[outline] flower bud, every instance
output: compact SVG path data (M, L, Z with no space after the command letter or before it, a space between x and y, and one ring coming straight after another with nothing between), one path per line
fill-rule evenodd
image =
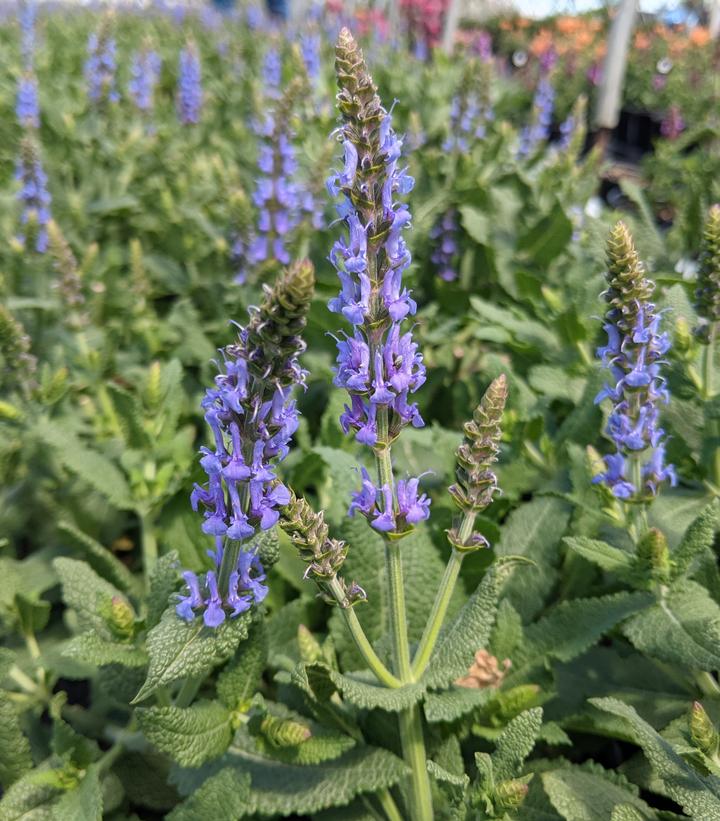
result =
M527 780L518 778L504 781L497 785L495 789L495 802L498 808L504 810L518 810L523 803L529 791Z
M299 745L306 741L312 736L312 732L308 726L296 721L288 719L281 719L271 715L267 715L262 721L260 727L260 732L273 746L280 747L291 747Z
M666 537L658 528L650 528L637 545L637 556L642 567L649 570L654 580L663 581L667 579L670 571L670 556Z
M696 311L705 323L697 329L697 335L703 343L707 343L710 336L709 332L712 325L720 320L720 205L716 204L711 207L707 216L704 227L696 294Z
M709 757L717 756L720 745L720 738L717 731L704 708L699 702L695 701L692 706L690 720L690 729L692 744L703 753Z
M320 645L310 630L303 624L298 625L297 637L301 661L307 664L311 664L322 658L322 650Z

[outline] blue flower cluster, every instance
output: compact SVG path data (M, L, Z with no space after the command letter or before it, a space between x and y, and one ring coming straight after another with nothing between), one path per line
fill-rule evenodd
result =
M37 79L31 71L27 71L21 77L18 84L18 88L16 100L16 113L19 123L25 128L38 128L40 124L40 117L38 97L38 90Z
M116 64L116 41L110 34L108 24L103 24L98 32L93 32L89 35L87 49L88 55L84 69L89 99L96 104L103 102L117 102L120 98L115 86Z
M271 99L277 99L281 96L280 91L282 76L282 62L280 54L276 48L270 47L264 57L262 69L262 83L265 96Z
M212 431L214 448L202 447L200 463L207 476L205 485L196 484L191 495L192 509L203 512L202 531L215 539L215 549L209 552L216 568L206 573L202 584L194 573L186 572L184 576L189 592L180 597L176 610L180 618L193 619L196 610L202 609L205 624L215 628L224 620L226 608L232 618L265 598L264 572L254 548L240 549L224 590L219 587L219 575L228 541L246 543L260 532L270 530L279 520L279 508L290 501L290 491L276 478L275 465L286 457L290 440L298 426L298 413L292 393L294 387L304 384L306 373L299 365L297 355L302 349L301 343L296 343L295 352L268 361L268 353L257 340L273 321L255 308L249 327L241 328L237 342L222 350L223 362L213 388L208 390L202 402L206 420Z
M35 47L35 29L36 3L32 0L20 4L21 50L23 65L26 70L32 69Z
M185 125L197 124L200 120L203 98L201 68L200 57L196 45L192 42L188 42L186 46L181 50L179 60L179 70L177 94L177 111L180 122Z
M321 58L320 53L321 41L318 32L302 34L300 41L300 47L304 65L309 78L313 86L317 86L317 82L321 71Z
M17 199L22 203L23 211L21 220L23 225L32 225L35 238L35 250L39 253L45 253L48 247L48 237L47 226L51 218L50 206L51 196L47 188L48 179L43 169L37 146L30 136L26 136L23 141L20 154L15 173L15 179L21 183L21 187L17 194ZM22 233L18 238L20 242L25 243L27 237Z
M131 67L131 78L128 84L128 92L136 108L145 115L153 109L155 88L159 78L161 67L161 58L157 52L148 48L144 48L133 55Z
M458 275L453 265L454 258L458 251L457 236L458 226L456 209L450 208L442 216L431 230L430 235L431 239L435 240L435 247L431 256L431 261L437 266L437 272L441 279L448 282L454 281Z
M456 95L452 100L450 115L450 133L443 144L443 150L448 151L456 150L461 153L468 152L476 141L485 137L487 129L487 122L493 120L494 114L490 105L483 105L474 93Z
M543 75L540 79L535 92L533 102L531 123L523 128L521 132L518 150L518 157L523 158L528 156L543 142L549 138L552 124L555 100L555 91L547 76Z
M614 404L608 419L606 432L616 446L616 452L606 457L606 471L595 478L595 482L604 482L619 499L638 499L656 495L661 482L677 483L674 468L665 464L665 432L659 425L659 404L669 402L669 394L660 370L664 354L671 348L668 334L660 331L661 316L650 301L653 285L646 279L627 229L619 222L610 237L608 256L610 266L609 285L604 297L610 304L603 327L608 336L607 344L599 348L597 354L612 375L614 384L605 386L596 398L596 404L607 398ZM634 476L630 460L639 466Z
M341 293L328 303L331 311L342 315L353 328L336 341L338 351L334 383L350 392L350 401L340 419L344 432L355 431L357 440L378 450L387 447L408 423L418 427L424 425L417 406L409 397L425 382L425 367L411 330L401 331L402 321L416 312L416 304L401 279L412 259L402 234L412 221L407 206L394 198L396 194L407 194L415 183L400 163L402 142L392 129L392 117L382 106L364 66L363 56L347 30L342 30L337 50L341 91L337 99L346 122L335 131L344 146L344 167L329 177L327 185L332 196L344 195L336 209L348 233L335 242L329 258L339 275ZM364 472L362 490L355 494L349 512L361 511L376 530L402 532L429 515L429 498L419 493L418 480L411 478L398 483L396 500L391 485L376 487ZM345 78L341 70L345 61L354 71Z
M248 247L247 258L251 266L273 259L284 265L289 263L290 255L287 246L288 234L298 225L298 210L300 206L300 198L297 186L293 180L297 167L291 132L285 121L286 117L274 112L266 114L255 128L262 142L258 158L258 168L260 172L252 199L258 210L257 234Z

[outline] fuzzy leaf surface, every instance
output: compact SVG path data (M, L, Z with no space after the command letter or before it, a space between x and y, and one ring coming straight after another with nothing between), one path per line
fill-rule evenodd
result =
M60 521L57 528L71 544L82 552L88 563L98 574L120 589L126 592L133 592L137 587L136 580L126 566L114 556L112 552L97 541L77 528L70 521Z
M498 563L488 570L480 585L453 622L441 632L436 648L423 677L423 682L427 687L437 689L443 688L466 674L472 663L476 651L487 646L495 619L498 598L504 582L509 576L512 569L512 562Z
M127 601L124 595L114 586L102 578L83 561L61 557L54 560L53 565L61 580L63 600L67 606L76 611L80 627L85 630L94 629L100 637L112 639L112 634L106 620L101 613L101 609L110 603L114 596Z
M179 618L172 606L165 611L159 624L150 630L147 640L147 649L150 660L147 679L134 701L142 701L162 685L169 684L187 676L203 676L231 656L241 641L247 637L251 614L245 613L234 619L227 619L216 629L207 628L199 618L189 623Z
M624 625L623 631L636 648L653 657L697 670L720 670L720 607L710 596L704 587L690 580L679 583L661 601L635 616Z
M541 708L537 707L522 713L511 720L500 735L496 743L496 748L492 755L493 772L497 781L507 780L518 775L521 766L534 747L542 724L543 712Z
M56 821L67 821L71 819L75 821L102 821L103 815L103 799L99 775L98 766L90 766L77 787L64 793L59 800L54 808L53 817Z
M674 566L674 576L679 577L687 571L695 557L712 547L718 527L718 522L720 514L717 502L713 500L689 526L676 550L672 554Z
M236 709L251 699L259 686L268 654L267 630L264 622L260 621L253 625L249 637L241 643L235 655L218 676L217 685L218 696L222 703L230 710Z
M187 708L164 706L138 709L137 714L141 729L149 740L161 751L165 753L182 766L195 767L220 756L227 750L231 740L230 714L222 705L214 701L200 701Z
M633 730L637 743L641 746L655 773L661 779L669 794L683 809L686 813L699 821L720 821L720 779L713 776L703 777L684 761L668 742L640 717L634 709L613 698L591 699L591 703L597 708L625 719Z
M14 706L4 692L0 692L0 783L5 791L19 778L32 767L32 760L29 743L21 728L18 714Z
M232 767L225 767L208 779L181 804L174 809L167 817L169 821L196 821L200 819L211 818L215 821L234 821L245 816L250 794L250 777L246 774L242 774Z
M591 562L605 570L623 575L631 573L633 569L633 557L626 551L613 547L605 542L585 537L567 537L562 541L572 550Z
M147 654L141 649L130 644L105 639L91 631L72 638L63 648L63 655L97 666L102 666L112 664L119 664L125 667L143 667L148 661Z

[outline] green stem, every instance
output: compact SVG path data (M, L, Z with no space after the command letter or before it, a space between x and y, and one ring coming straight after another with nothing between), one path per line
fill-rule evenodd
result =
M445 572L436 595L432 610L413 660L412 671L415 678L419 678L424 671L429 661L440 631L444 622L465 554L453 547L451 555L446 566ZM476 516L475 512L465 512L459 532L459 540L465 545L472 535Z
M145 513L140 514L141 535L143 562L146 584L149 587L149 580L158 558L158 546L154 530L154 520L149 514Z
M196 676L198 677L188 676L184 681L175 699L175 706L181 708L186 708L192 703L202 683L204 677Z
M629 506L631 518L631 534L636 544L637 544L647 531L649 526L647 516L647 504L644 502L637 502ZM629 458L630 481L636 489L636 493L639 494L643 486L642 471L642 453L634 453Z
M101 773L109 770L124 750L122 743L116 743L101 756L97 763L97 767Z
M702 361L702 398L706 400L713 398L714 394L714 354L715 340L717 333L717 323L711 323L709 331L708 342L703 348Z
M433 821L432 795L426 764L426 755L420 710L417 704L399 713L399 727L404 758L411 771L411 782L409 794L409 817L416 821ZM394 671L403 684L412 683L414 679L410 659L410 651L407 630L407 618L400 542L385 538L385 554L389 591L389 607L393 648ZM395 491L388 428L388 408L379 408L377 415L377 446L374 450L380 487L387 485L391 490L393 501L395 505Z
M720 697L720 685L716 679L708 672L700 672L695 675L697 685L705 695L715 698Z
M427 769L425 745L419 704L399 713L399 722L404 758L406 763L411 769L412 788L410 798L410 810L409 817L414 821L431 821L434 817L432 795Z
M401 686L401 681L387 669L375 652L366 635L352 607L343 607L343 592L339 582L335 577L330 584L331 592L340 606L340 610L351 634L367 665L382 683L389 688L397 688Z
M378 792L378 798L388 820L389 821L403 821L402 816L389 790L385 789Z

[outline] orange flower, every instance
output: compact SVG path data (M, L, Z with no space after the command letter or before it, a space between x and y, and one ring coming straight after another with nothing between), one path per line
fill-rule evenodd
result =
M709 30L705 27L698 26L691 31L689 37L690 41L693 45L701 47L707 45L710 40L710 35Z
M639 50L646 50L650 47L651 43L651 39L647 33L643 32L637 32L634 42L634 47Z

